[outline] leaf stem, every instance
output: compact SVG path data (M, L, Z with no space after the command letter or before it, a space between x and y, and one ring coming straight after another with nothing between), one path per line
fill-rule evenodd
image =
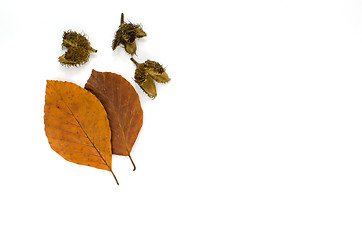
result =
M116 177L111 168L109 168L117 184L118 186L119 184L119 183ZM108 167L108 164L107 165Z
M137 170L136 169L135 163L134 162L130 154L130 152L128 148L125 136L123 130L122 125L119 119L117 119L118 121L119 128L121 129L120 133L121 132L122 141L124 142L125 148L127 152L128 157L129 157L134 168L133 171Z
M128 156L130 158L131 162L132 163L134 168L133 171L137 170L136 169L135 163L134 163L132 158L128 150L127 148Z

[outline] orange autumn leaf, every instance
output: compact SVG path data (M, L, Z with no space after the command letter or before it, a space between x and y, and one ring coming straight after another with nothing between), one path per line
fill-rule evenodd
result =
M52 80L47 81L46 91L44 113L45 131L51 148L65 159L71 162L110 171L118 184L118 182L112 170L111 133L105 109L97 98L90 92L72 83Z
M111 141L113 154L129 156L135 171L136 167L132 159L130 153L143 123L143 113L138 94L130 83L120 75L109 72L100 72L93 70L91 75L85 86L85 88L94 94L100 101L103 105L108 115L112 136Z

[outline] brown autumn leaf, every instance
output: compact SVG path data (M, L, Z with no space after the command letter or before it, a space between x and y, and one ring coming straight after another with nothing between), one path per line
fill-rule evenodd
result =
M85 86L85 88L94 94L100 101L103 105L107 113L111 130L111 141L113 154L129 156L135 171L136 167L132 159L130 153L143 123L143 113L138 94L130 83L120 75L109 72L100 72L93 70L91 75Z
M47 80L44 113L45 131L50 145L52 149L68 161L110 171L118 184L118 182L112 170L111 133L106 111L98 99L90 92L72 83L63 81Z

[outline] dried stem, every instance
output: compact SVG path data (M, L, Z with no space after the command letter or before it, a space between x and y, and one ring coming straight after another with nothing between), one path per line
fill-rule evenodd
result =
M107 165L109 168L117 184L118 186L119 184L119 183L115 175L112 170L108 165L107 163Z
M129 59L132 61L137 67L140 65L133 57Z
M122 13L121 16L121 25L125 24L124 23L124 13Z
M133 171L137 170L136 169L135 163L134 163L132 158L127 148L128 156L130 159L132 163L134 168Z

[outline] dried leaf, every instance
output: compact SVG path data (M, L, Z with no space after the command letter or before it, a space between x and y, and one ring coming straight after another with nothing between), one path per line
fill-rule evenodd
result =
M100 72L93 70L91 75L85 86L85 88L93 93L100 101L103 105L108 115L112 136L111 141L113 154L129 156L134 166L135 171L135 166L131 157L130 153L143 123L143 113L138 95L132 85L125 79L121 76L110 72Z
M45 131L51 148L68 161L101 169L111 171L118 185L118 182L112 170L111 133L106 111L98 99L90 92L72 83L60 81L47 80L44 113Z

